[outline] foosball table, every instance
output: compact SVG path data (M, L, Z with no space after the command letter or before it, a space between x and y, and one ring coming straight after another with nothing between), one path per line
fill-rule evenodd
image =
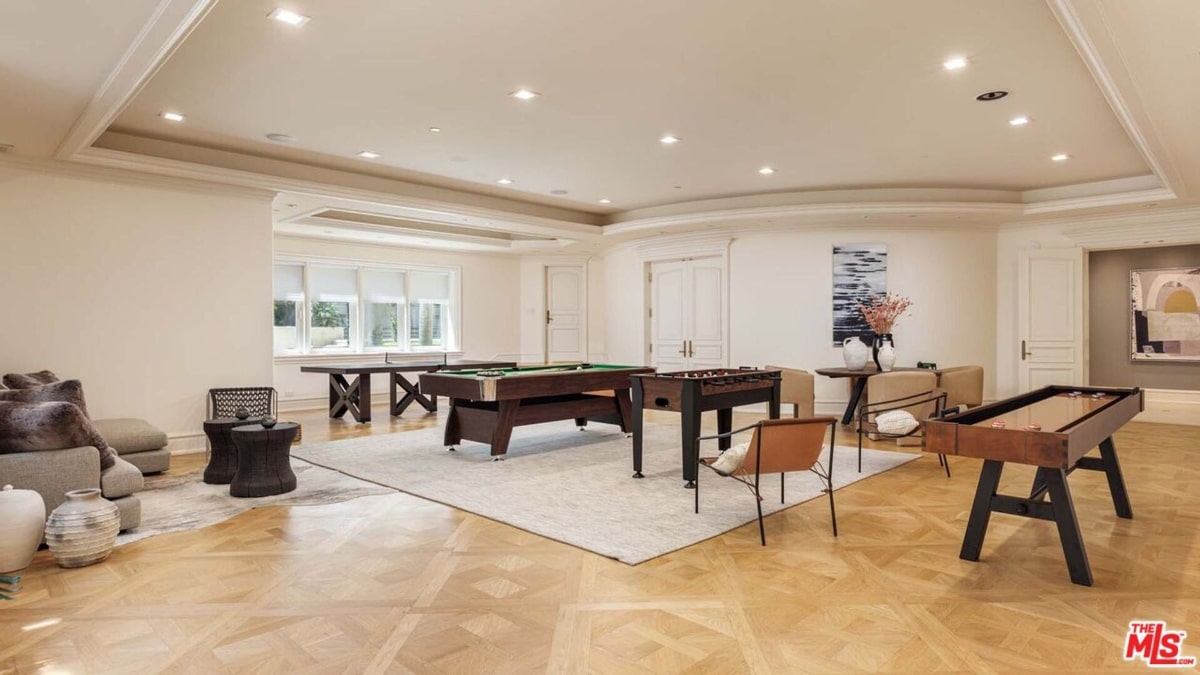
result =
M768 404L768 416L778 420L780 411L780 385L781 371L747 368L727 369L714 369L641 374L632 376L633 430L633 478L642 478L643 436L644 411L648 409L680 413L682 475L686 488L694 488L697 470L695 445L700 434L701 413L716 410L719 434L732 431L732 409L737 406L764 402ZM728 437L719 440L721 449L727 449L732 444Z

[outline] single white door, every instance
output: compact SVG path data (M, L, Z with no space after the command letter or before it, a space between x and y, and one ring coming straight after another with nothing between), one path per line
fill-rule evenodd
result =
M1050 385L1085 385L1083 342L1084 278L1084 251L1078 248L1023 250L1019 260L1018 295L1019 385L1022 392Z
M545 271L546 307L545 359L547 363L560 362L582 362L587 360L585 329L585 278L583 266L546 266Z
M697 260L658 262L651 264L650 289L651 363L660 370L666 371L724 367L726 360L726 283L724 266L720 258L706 258Z

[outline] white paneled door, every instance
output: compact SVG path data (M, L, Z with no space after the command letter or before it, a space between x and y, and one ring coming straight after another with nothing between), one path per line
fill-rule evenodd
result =
M585 311L585 279L583 266L545 266L546 309L545 358L547 363L562 362L582 362L587 360L586 341L584 333Z
M723 258L714 257L689 260L651 263L650 282L651 363L660 370L667 371L724 367L727 359L727 283Z
M1050 385L1084 385L1083 322L1084 296L1084 251L1078 248L1023 250L1019 262L1018 294L1019 384L1022 392Z

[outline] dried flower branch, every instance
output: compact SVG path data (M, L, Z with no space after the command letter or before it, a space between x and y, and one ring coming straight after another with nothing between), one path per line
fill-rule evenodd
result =
M872 297L865 303L859 302L859 308L865 320L876 334L886 334L892 332L895 322L911 305L912 301L904 296L889 293Z

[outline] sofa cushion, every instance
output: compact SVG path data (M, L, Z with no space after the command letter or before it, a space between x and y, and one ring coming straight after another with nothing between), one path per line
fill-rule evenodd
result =
M115 449L118 454L125 454L158 450L165 447L168 443L167 435L144 420L135 418L94 419L93 423L111 447Z
M65 380L18 389L0 390L0 401L32 402L59 401L70 403L76 406L88 417L88 412L82 388L82 383L78 380Z
M78 407L73 404L59 401L45 402L20 402L0 400L0 453L9 453L49 451L86 446L95 447L99 453L101 470L113 466L117 455L108 445L102 435Z
M171 454L165 447L164 449L142 452L128 453L120 457L132 464L144 474L160 473L170 469L171 459Z
M101 471L100 484L103 496L108 499L113 499L126 496L143 489L144 483L141 471L132 464L118 457L112 467Z
M53 372L47 370L37 372L24 374L16 373L10 373L3 376L3 384L11 389L22 389L52 383L60 380Z

